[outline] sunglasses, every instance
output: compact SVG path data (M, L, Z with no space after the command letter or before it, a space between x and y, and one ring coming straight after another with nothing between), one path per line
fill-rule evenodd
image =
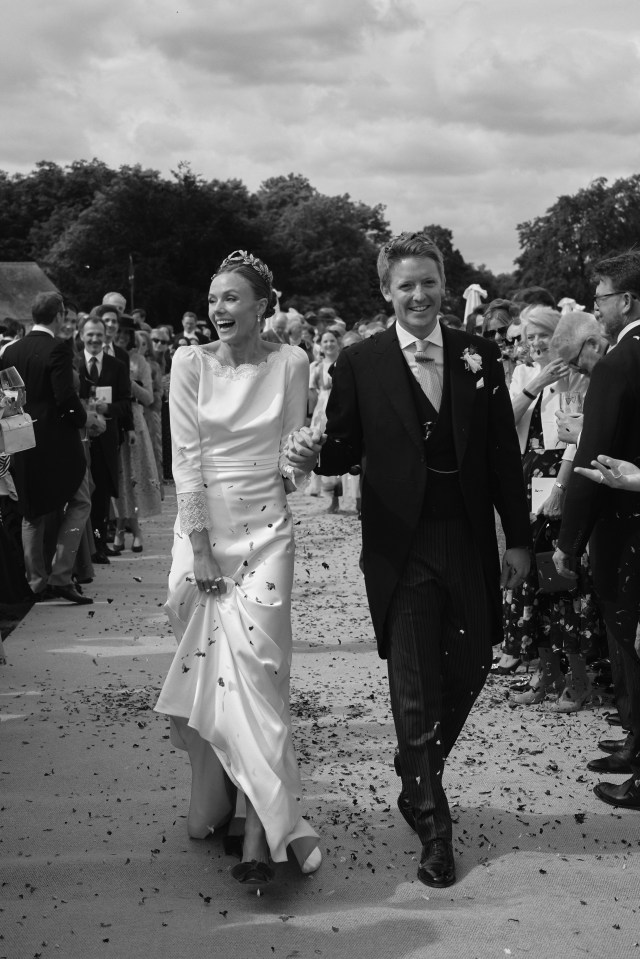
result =
M490 339L494 339L498 336L504 337L508 328L509 327L501 327L492 330L488 329L482 333L482 337Z
M152 342L157 344L168 345L170 341L168 340L160 339L152 337L151 338Z

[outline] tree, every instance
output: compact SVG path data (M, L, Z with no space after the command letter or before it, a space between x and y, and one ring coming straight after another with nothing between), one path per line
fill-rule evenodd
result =
M443 300L443 311L454 313L460 317L464 316L466 303L462 295L467 287L472 284L479 284L487 293L487 303L498 295L498 285L492 272L483 264L476 268L473 263L466 262L459 250L453 246L453 235L451 230L435 224L423 227L423 232L432 238L442 253L446 280L446 294Z
M282 268L283 300L301 310L315 309L323 305L333 305L347 322L376 313L382 305L376 270L377 244L389 237L389 228L384 218L382 205L372 208L360 203L354 203L348 195L329 197L314 191L305 195L296 194L291 205L282 204L275 219L272 236ZM305 178L298 178L298 184Z
M572 196L561 196L542 216L518 225L519 242L522 252L517 259L516 279L519 286L539 285L546 287L558 299L568 294L584 304L592 301L591 272L595 262L606 255L626 250L636 244L640 235L640 173L627 178L619 179L609 186L606 177L598 178Z

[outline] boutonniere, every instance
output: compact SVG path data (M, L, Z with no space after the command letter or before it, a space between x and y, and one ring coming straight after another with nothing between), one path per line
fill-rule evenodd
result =
M482 368L482 358L478 353L474 352L471 348L467 347L463 352L461 359L465 362L466 370L475 373L479 372Z

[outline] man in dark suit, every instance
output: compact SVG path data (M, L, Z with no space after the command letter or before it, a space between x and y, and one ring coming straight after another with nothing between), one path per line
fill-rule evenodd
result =
M36 297L32 306L34 325L28 335L6 349L0 361L0 368L15 367L26 385L26 410L34 421L36 447L13 456L13 475L22 514L22 537L27 578L32 592L38 601L59 596L78 604L92 603L91 599L83 596L72 581L72 572L79 543L90 509L86 464L79 432L86 422L86 413L74 387L73 372L73 350L71 342L56 338L58 327L64 322L65 310L62 298L58 293L43 293ZM45 530L52 520L52 515L65 506L64 515L57 529L55 554L52 559L45 555Z
M92 309L89 315L92 319L101 319L104 325L105 333L105 337L103 349L105 354L113 357L123 363L128 371L130 370L130 357L126 350L123 349L115 344L115 338L118 332L122 314L113 304L103 304Z
M110 498L118 496L118 452L121 439L121 428L125 431L127 442L135 442L135 435L128 425L132 423L130 379L127 370L121 362L105 352L105 328L102 318L88 316L79 330L83 348L78 367L80 378L80 396L106 419L106 430L92 439L90 444L91 472L95 488L92 495L91 519L96 545L96 552L92 558L93 562L108 563L111 552L107 546L106 535ZM107 398L101 397L106 392Z
M621 786L604 781L594 787L595 796L610 805L640 810L640 657L635 645L640 611L640 493L611 489L603 482L598 486L584 476L573 472L563 505L562 526L554 559L558 570L571 576L571 569L588 544L595 586L609 635L616 644L627 676L629 736L608 760L594 760L588 765L597 771L632 775ZM573 467L588 468L600 453L640 465L640 252L632 252L601 261L594 270L597 283L594 308L612 347L594 368L584 405L584 422Z
M417 832L423 845L418 878L427 885L442 887L455 882L451 818L442 780L444 764L484 683L501 630L500 576L493 506L499 511L506 539L501 583L513 587L522 582L529 568L529 515L513 415L496 344L441 325L438 320L445 279L441 252L427 236L408 233L395 238L381 250L378 265L382 294L394 306L396 323L387 330L342 351L336 363L328 409L327 439L320 453L319 473L339 476L366 457L362 494L363 565L368 598L380 655L387 660L391 700L399 748L397 769L402 779L400 810ZM302 431L290 440L290 462L305 469L305 459L322 445Z

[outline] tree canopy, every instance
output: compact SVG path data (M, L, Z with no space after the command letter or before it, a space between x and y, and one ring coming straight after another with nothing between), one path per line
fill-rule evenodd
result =
M605 177L598 178L572 196L562 196L541 216L517 226L522 253L517 259L516 280L520 286L540 285L546 288L558 299L568 295L587 305L592 303L591 271L596 261L608 255L625 251L637 244L640 237L640 173L627 178L619 179L609 185Z
M118 290L129 297L129 257L133 262L135 274L135 305L145 307L151 321L176 323L186 309L204 313L209 279L224 256L237 248L246 249L265 259L273 271L284 307L294 306L302 312L331 304L348 323L370 316L385 308L378 286L376 262L379 246L391 236L383 205L369 206L346 195L328 196L321 193L302 175L292 173L267 179L254 194L238 179L205 181L182 162L169 178L138 165L111 169L96 159L75 162L65 167L43 160L29 175L0 173L0 261L35 260L64 293L74 299L82 309L91 309L107 291ZM470 282L493 283L490 272L467 263L454 245L451 230L435 225L426 228L444 250L449 296L446 309L463 310L462 292Z

